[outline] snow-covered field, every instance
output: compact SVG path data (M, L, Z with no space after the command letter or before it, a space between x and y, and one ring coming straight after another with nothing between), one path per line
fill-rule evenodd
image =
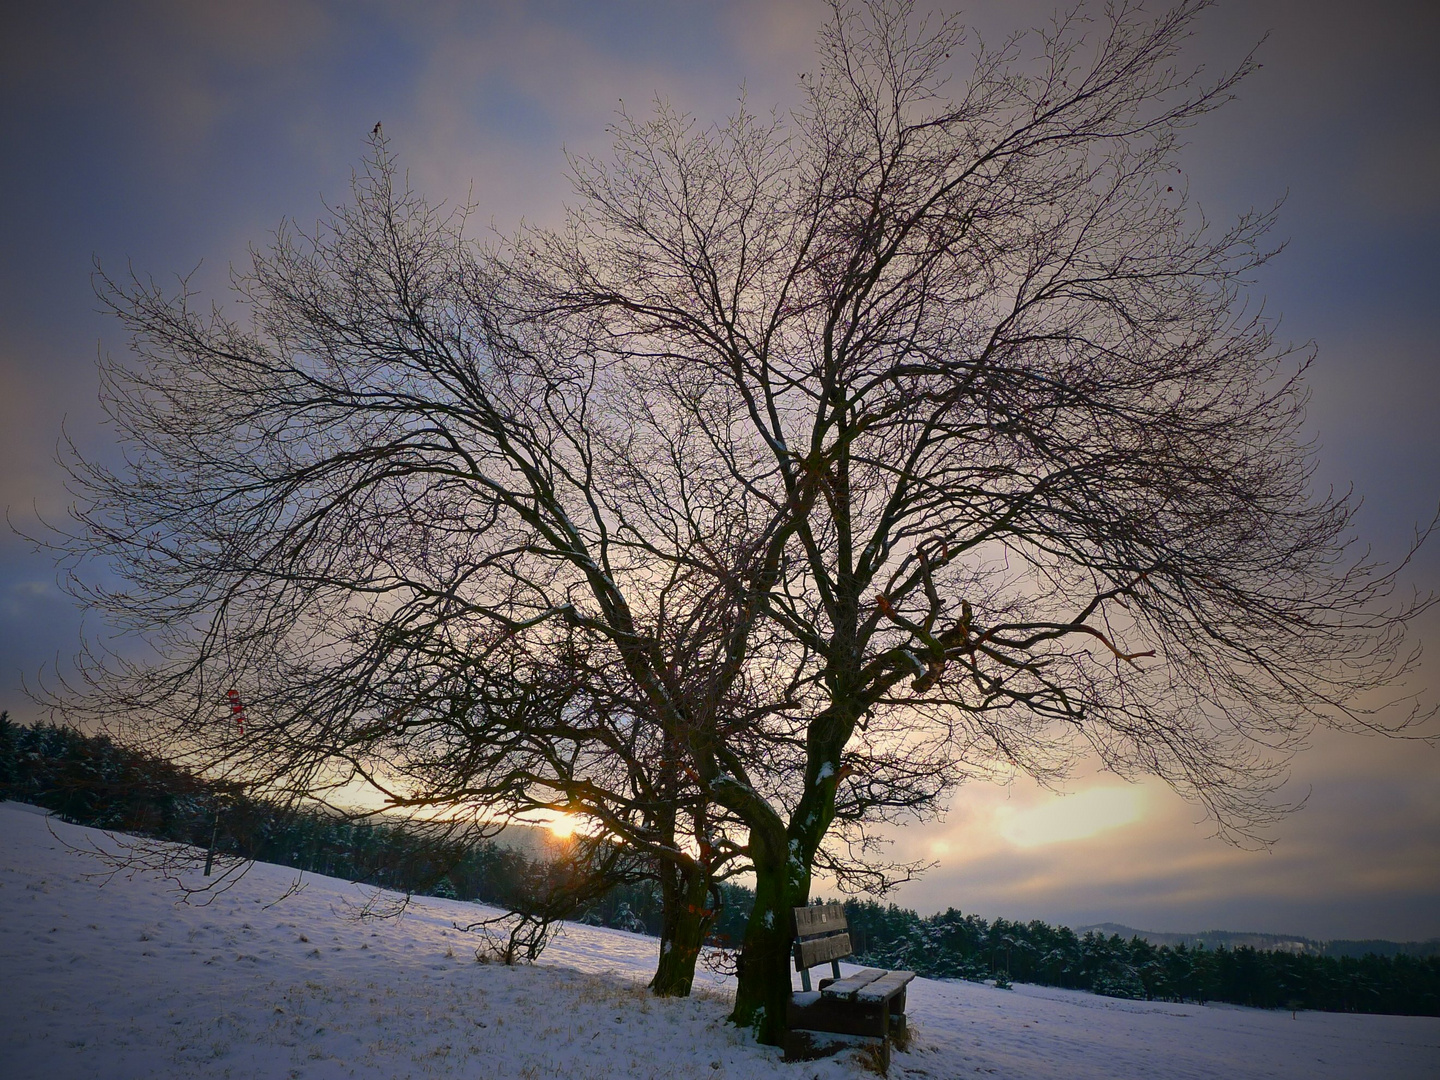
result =
M654 1000L643 990L656 958L654 940L617 931L570 925L533 968L476 964L473 941L453 926L474 920L475 905L427 898L415 901L400 921L357 920L352 913L374 892L330 878L304 875L303 890L274 904L298 877L291 869L260 864L208 906L178 905L163 883L142 877L96 885L97 864L70 849L109 842L104 834L48 819L36 809L6 802L0 805L0 1078L305 1077L617 1078L621 1077L862 1078L861 1065L846 1058L792 1065L725 1023L725 981L708 975L697 997L679 1001ZM895 1056L892 1077L985 1077L1048 1080L1292 1077L1305 1080L1440 1077L1440 1019L1269 1012L1236 1008L1128 1002L1045 988L1017 986L1014 990L917 980L909 993L912 1052Z

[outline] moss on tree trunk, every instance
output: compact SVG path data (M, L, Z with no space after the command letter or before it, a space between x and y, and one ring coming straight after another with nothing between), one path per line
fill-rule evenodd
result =
M649 986L656 995L681 997L690 995L699 951L716 915L708 906L708 877L699 863L666 864L661 876L663 908L660 956L656 972Z

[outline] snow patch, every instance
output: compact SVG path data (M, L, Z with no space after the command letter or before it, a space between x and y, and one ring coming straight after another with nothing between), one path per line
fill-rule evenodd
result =
M778 1052L724 1021L735 983L700 968L696 975L697 998L657 1000L644 989L658 962L658 941L624 931L569 924L535 966L511 968L474 962L474 938L454 930L490 910L460 901L417 897L398 922L349 918L376 890L306 873L304 890L267 909L300 876L292 869L260 864L208 907L178 905L160 882L115 877L102 889L91 875L100 867L64 848L114 843L105 834L0 803L0 961L10 990L0 1025L0 1072L17 1080L139 1080L160 1075L211 1078L458 1076L668 1080L868 1080L853 1054L799 1066L781 1064ZM1037 1080L1372 1080L1426 1080L1440 1074L1440 1018L1285 1012L1123 1000L1017 983L1009 992L972 983L916 979L907 993L912 1051L893 1055L890 1076L898 1080L979 1075Z

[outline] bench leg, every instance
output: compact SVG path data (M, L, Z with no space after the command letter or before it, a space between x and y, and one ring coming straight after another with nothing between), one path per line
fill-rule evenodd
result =
M889 1018L889 1035L896 1048L903 1052L909 1049L910 1040L906 1018L904 1014L896 1014L892 1013Z

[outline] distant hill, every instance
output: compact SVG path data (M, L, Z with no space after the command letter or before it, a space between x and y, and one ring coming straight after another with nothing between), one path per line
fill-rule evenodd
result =
M1222 946L1231 949L1246 946L1261 950L1319 954L1321 943L1299 936L1213 930L1196 933L1168 933L1138 929L1121 924L1107 922L1073 927L1076 933L1081 934L1092 931L1108 936L1116 934L1125 939L1138 937L1155 946L1167 945L1173 947L1183 944L1191 948L1202 945L1213 950Z
M1118 935L1125 939L1138 937L1157 947L1164 945L1172 947L1182 944L1192 948L1202 945L1208 949L1250 947L1258 950L1277 951L1332 957L1358 957L1369 954L1388 957L1398 955L1421 957L1440 955L1440 938L1419 942L1399 942L1380 939L1341 939L1319 941L1301 936L1213 930L1196 933L1169 933L1139 929L1116 923L1108 922L1071 927L1078 935L1093 931L1107 936Z
M499 846L519 853L532 860L553 857L557 847L556 838L549 828L540 825L512 822L494 833L486 831L485 838ZM369 820L402 827L423 826L424 820L402 812L381 811ZM358 812L361 808L349 808Z

